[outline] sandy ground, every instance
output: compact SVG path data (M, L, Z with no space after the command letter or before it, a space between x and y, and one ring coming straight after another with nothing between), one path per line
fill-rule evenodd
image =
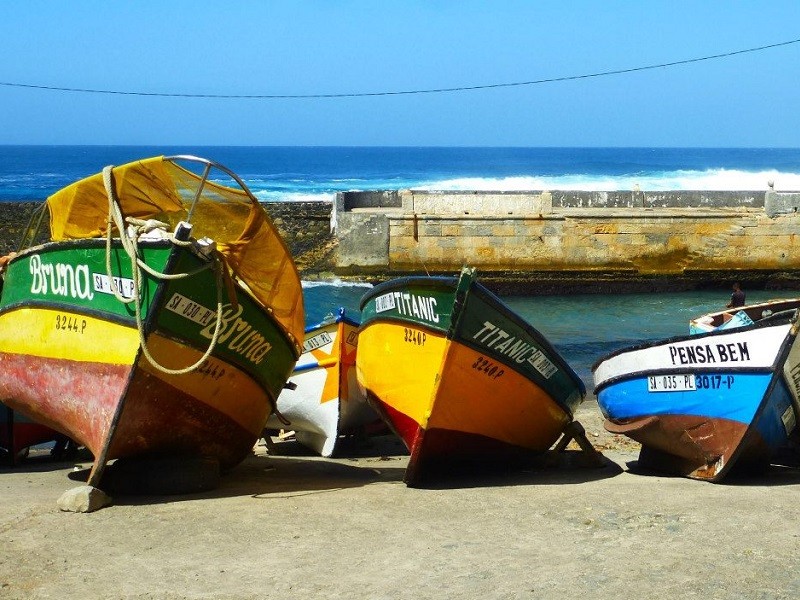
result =
M400 442L391 437L375 438L335 460L309 456L294 442L279 443L280 456L268 455L262 441L251 457L224 477L219 488L207 494L165 497L116 497L114 505L90 514L61 513L55 503L63 491L78 484L67 477L75 465L33 457L20 468L0 470L0 598L582 598L800 598L800 471L775 467L762 477L715 484L636 472L637 446L603 432L596 404L587 401L576 416L606 458L603 468L580 467L570 451L559 468L532 467L493 475L458 477L427 489L410 489L401 482L407 456Z

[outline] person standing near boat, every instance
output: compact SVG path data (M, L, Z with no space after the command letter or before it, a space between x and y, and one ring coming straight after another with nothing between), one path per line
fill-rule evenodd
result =
M740 307L745 305L745 294L738 282L733 283L733 291L730 302L726 306L726 308L731 308Z

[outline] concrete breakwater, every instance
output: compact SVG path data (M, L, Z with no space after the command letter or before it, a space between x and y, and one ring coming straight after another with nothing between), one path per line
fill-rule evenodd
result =
M392 192L349 192L337 194L332 221L337 241L336 272L398 276L411 273L454 273L465 263L477 268L482 280L498 291L512 293L548 293L686 289L727 286L736 278L752 288L800 288L800 258L797 235L800 230L800 193L780 193L770 190L758 192L648 192L636 190L628 192L436 192L407 190Z
M496 292L530 294L696 289L706 287L728 287L735 278L750 288L800 289L800 214L800 193L764 192L562 192L437 192L404 190L383 192L347 192L337 194L335 202L268 203L264 205L286 241L304 278L353 278L375 282L407 274L454 274L464 265L476 266L482 281ZM0 252L15 251L29 218L39 202L0 203Z

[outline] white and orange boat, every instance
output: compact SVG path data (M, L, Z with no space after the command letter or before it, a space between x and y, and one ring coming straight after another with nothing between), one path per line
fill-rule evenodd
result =
M381 421L380 417L367 402L356 381L355 367L358 344L358 322L348 317L343 307L337 313L319 323L306 328L302 354L290 378L290 384L278 397L277 414L272 414L266 426L272 429L287 428L293 430L297 441L325 457L333 456L340 436L362 433L368 425Z

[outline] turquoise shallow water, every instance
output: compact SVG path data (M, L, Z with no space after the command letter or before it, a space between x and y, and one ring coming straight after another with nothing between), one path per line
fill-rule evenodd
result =
M591 367L600 358L615 350L648 341L688 334L688 321L698 315L723 309L729 300L729 292L722 290L643 294L546 296L502 298L511 308L547 337L584 381L589 391L593 390ZM334 284L307 284L304 290L307 324L313 324L319 321L342 305L350 316L358 318L359 300L369 287ZM748 291L747 302L752 303L783 297L793 297L799 294L758 291Z

